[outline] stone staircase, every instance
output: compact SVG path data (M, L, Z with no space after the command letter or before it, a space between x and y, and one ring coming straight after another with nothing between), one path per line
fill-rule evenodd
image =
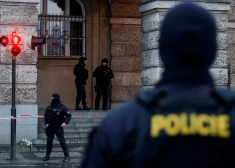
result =
M76 111L70 110L71 114L72 114L72 118L70 122L64 129L64 131L66 142L68 146L70 154L70 162L78 162L81 160L82 154L86 145L88 141L88 136L91 131L94 127L99 125L102 120L106 115L108 111L91 111L93 110L85 111ZM42 158L45 156L46 148L46 136L44 130L45 127L43 118L38 118L38 138L32 140L32 145L30 151L32 157ZM55 160L60 159L60 162L63 157L63 153L59 143L55 135L53 150L52 148L51 159L49 160ZM39 110L39 114L44 114L44 110Z

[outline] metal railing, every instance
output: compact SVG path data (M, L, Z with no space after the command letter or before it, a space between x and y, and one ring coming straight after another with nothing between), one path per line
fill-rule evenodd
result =
M85 36L83 32L84 26L84 21L82 17L78 16L74 16L54 15L39 15L38 30L38 36L42 36L46 38L46 44L44 48L42 46L39 50L39 55L50 56L67 56L65 55L74 56L82 56L84 47Z

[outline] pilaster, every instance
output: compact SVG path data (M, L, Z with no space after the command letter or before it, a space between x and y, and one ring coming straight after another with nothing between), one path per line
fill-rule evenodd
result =
M164 70L163 65L159 57L159 51L158 42L160 31L160 26L163 19L167 11L172 7L176 5L181 2L175 1L156 1L142 0L139 9L142 14L142 29L143 35L141 40L142 52L142 64L143 68L141 76L141 81L144 89L152 88L156 82L160 79L163 71ZM228 51L228 32L227 34L228 23L227 12L229 11L230 7L228 0L223 1L196 1L194 2L198 4L209 10L215 17L218 31L217 30L218 50L216 59L210 69L215 84L219 87L227 87L228 83L228 71L227 67L228 65L227 61Z
M21 49L21 53L16 57L16 115L24 114L28 114L36 117L34 118L17 118L16 124L16 140L17 142L22 139L30 139L37 138L37 117L38 107L36 103L37 93L37 89L36 85L37 79L37 67L36 67L38 52L31 50L27 50L23 48L24 36L37 36L36 25L38 21L38 13L36 7L37 3L39 3L39 0L21 0L15 1L5 0L0 2L0 36L4 35L10 37L12 32L16 32L21 38L21 41L19 45ZM11 46L4 47L0 45L0 70L1 74L0 79L0 117L4 117L6 118L11 116L12 84L12 61ZM10 126L11 120L4 119L4 129L1 128L0 135L3 135L0 142L5 144L10 143Z
M142 69L141 64L141 51L140 40L142 35L141 28L141 14L138 7L140 0L113 0L111 8L112 16L110 19L111 29L111 69L113 70L115 78L112 81L112 94L111 92L112 107L122 102L132 99L140 89L141 87L140 73Z
M228 56L229 78L229 84L230 88L235 89L235 2L233 1L231 1L230 11L228 13L228 32L227 30L228 36Z

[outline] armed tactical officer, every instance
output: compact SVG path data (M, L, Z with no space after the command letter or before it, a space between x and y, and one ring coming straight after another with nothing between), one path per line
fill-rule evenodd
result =
M71 118L71 114L68 110L66 106L60 101L60 95L56 93L55 92L52 96L52 102L47 108L44 115L44 122L47 127L45 128L45 132L47 136L47 144L46 155L43 160L44 161L46 161L50 159L50 155L52 150L53 144L54 135L56 135L63 150L64 154L64 158L63 162L67 162L69 159L69 154L67 145L65 141L63 128L70 122Z
M110 88L110 80L114 78L114 76L112 70L108 67L107 62L108 64L108 60L107 58L103 58L101 61L101 66L97 67L94 71L92 76L96 78L96 81L95 90L97 93L95 100L95 110L99 110L100 104L100 100L103 95L103 101L102 110L107 110L107 106L108 96Z
M120 107L109 113L100 126L92 132L81 166L81 168L180 168L211 168L234 167L235 149L235 94L232 90L216 89L209 71L209 67L215 59L217 47L215 20L209 12L199 5L192 3L180 3L171 9L165 16L160 30L159 49L159 53L165 68L161 79L153 90L140 92L135 100L127 102Z
M74 68L74 74L76 77L75 83L76 85L77 92L76 101L75 110L82 110L82 108L79 107L80 103L80 102L82 99L83 110L91 110L87 107L86 96L86 91L85 89L86 81L88 78L88 71L85 67L86 65L85 61L86 63L87 58L83 57L81 57L80 56L79 61Z

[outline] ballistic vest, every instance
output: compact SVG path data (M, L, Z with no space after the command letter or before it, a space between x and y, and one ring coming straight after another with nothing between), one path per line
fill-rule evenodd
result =
M47 117L48 121L52 124L50 125L56 124L60 124L64 122L65 118L63 113L59 107L55 107L49 106L49 112L47 113Z

